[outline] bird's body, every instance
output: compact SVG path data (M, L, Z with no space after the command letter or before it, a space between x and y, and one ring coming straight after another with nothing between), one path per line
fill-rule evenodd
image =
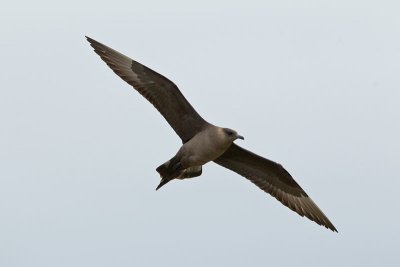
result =
M214 126L215 125L209 125L206 129L200 132L187 142L181 146L177 154L182 155L182 160L181 162L184 168L196 166L203 165L210 161L214 160L223 154L237 137L237 135L230 137L226 134L223 128Z
M185 98L176 85L165 77L158 73L114 50L88 37L87 39L96 52L116 74L133 87L152 104L164 117L181 139L183 144L173 158L156 168L161 177L161 181L156 189L158 189L173 179L182 179L196 177L201 175L203 165L212 161L237 173L247 178L261 189L270 194L285 205L302 216L306 216L311 220L332 230L337 231L329 220L286 170L279 164L264 158L242 148L233 142L237 139L244 139L237 132L228 128L223 128L212 125L202 118Z
M158 171L162 179L160 185L157 189L171 180L176 178L180 179L191 178L201 175L202 165L203 165L218 158L227 150L234 140L244 138L231 129L218 127L211 124L208 124L206 128L199 132L192 138L190 140L183 144L174 157L157 168Z

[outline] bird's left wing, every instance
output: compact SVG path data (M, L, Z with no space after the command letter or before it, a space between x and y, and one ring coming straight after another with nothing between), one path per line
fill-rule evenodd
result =
M336 228L306 193L297 183L287 171L279 164L264 158L244 149L233 143L224 154L215 160L214 162L239 174L247 178L261 189L270 194L283 204L299 214L306 217L320 225L337 232Z
M105 63L121 78L129 84L135 89L151 103L152 103L168 122L175 131L180 137L184 143L191 139L193 136L206 127L209 124L202 118L185 98L176 85L171 81L162 75L139 63L111 48L91 38L86 37L90 44Z

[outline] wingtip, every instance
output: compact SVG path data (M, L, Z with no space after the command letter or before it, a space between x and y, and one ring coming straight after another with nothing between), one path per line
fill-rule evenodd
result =
M86 40L91 43L94 41L95 41L95 40L85 35Z
M334 232L338 233L338 231L335 226L331 223L329 221L329 224L322 224L323 226L329 230L332 230L330 231Z
M338 231L335 226L331 223L327 217L324 218L327 220L321 221L317 221L312 219L307 216L306 217L308 218L320 225L327 229L332 231L333 232L339 233L338 232Z
M325 227L329 229L334 232L338 233L338 231L331 221L325 216L326 220L325 223Z

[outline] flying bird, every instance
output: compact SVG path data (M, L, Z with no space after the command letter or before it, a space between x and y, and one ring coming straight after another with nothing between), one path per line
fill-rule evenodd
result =
M236 139L245 139L234 130L213 125L202 118L185 98L176 85L167 78L134 60L91 38L86 37L90 44L101 58L117 75L129 84L150 102L162 115L181 139L183 144L175 155L170 159L156 168L162 180L156 189L156 191L170 181L176 179L185 179L200 176L202 172L202 165L212 161L245 177L261 189L274 197L283 204L299 214L306 217L320 225L337 232L336 228L306 193L285 169L279 164L255 154L235 144Z

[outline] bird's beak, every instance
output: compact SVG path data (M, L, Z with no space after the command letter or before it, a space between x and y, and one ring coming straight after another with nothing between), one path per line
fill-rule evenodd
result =
M244 137L240 135L238 135L237 138L238 139L244 140Z

